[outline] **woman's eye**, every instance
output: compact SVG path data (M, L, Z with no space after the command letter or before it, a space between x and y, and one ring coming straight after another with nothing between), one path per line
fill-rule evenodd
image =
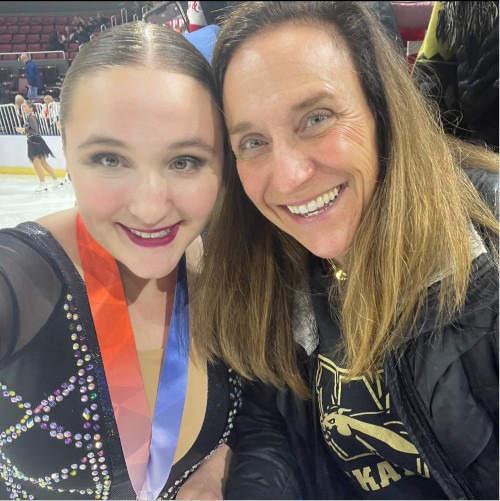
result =
M316 113L306 118L306 128L315 126L327 120L331 115L331 114L324 112L320 112L322 113Z
M92 159L92 163L97 164L99 164L105 167L109 167L111 168L116 167L120 165L120 157L116 155L112 154L101 154L94 156Z
M246 140L242 142L240 146L240 150L252 150L257 148L261 146L264 142L261 140L255 138L251 138Z
M202 165L202 161L197 158L189 156L180 157L175 159L171 164L172 168L176 170L196 170Z
M332 111L326 110L316 110L311 113L305 117L305 129L310 129L308 128L315 127L328 121L333 115Z

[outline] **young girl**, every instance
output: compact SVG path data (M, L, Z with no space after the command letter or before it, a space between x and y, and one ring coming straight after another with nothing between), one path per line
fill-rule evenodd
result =
M62 87L60 121L63 146L77 201L76 207L0 232L0 453L2 498L99 499L143 499L174 498L183 484L199 466L215 465L220 491L229 450L226 443L240 402L239 382L221 364L203 364L191 345L189 293L201 253L199 235L207 224L220 187L225 152L220 107L215 97L211 67L201 54L181 35L161 26L136 21L106 31L82 49L67 74Z

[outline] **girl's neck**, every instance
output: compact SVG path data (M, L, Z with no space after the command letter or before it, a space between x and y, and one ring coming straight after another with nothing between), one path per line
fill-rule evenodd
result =
M151 299L152 298L167 295L169 296L174 294L177 278L177 267L168 275L159 279L147 279L141 278L135 275L125 266L118 262L118 266L124 289L126 299L128 304L132 304L140 298L145 296Z
M130 318L138 350L149 350L162 348L166 345L173 306L177 276L177 268L167 276L160 279L143 279L132 274L124 265L118 264L124 290Z

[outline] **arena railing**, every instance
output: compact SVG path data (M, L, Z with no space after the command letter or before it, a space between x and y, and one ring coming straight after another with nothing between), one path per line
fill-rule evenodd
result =
M57 50L59 51L34 51L12 52L0 52L0 57L1 55L0 63L2 59L3 61L3 56L7 55L10 56L15 55L19 60L19 56L24 53L29 54L30 56L34 54L62 54L62 58L59 59L66 59L66 55L65 51L61 50Z
M57 125L59 114L59 102L54 102L49 104L49 115L47 118L44 113L43 104L39 103L33 103L39 120L40 128L40 134L43 136L56 136L60 135ZM22 112L22 124L17 112L15 104L4 104L0 106L0 135L19 135L15 128L17 127L23 126L27 116Z

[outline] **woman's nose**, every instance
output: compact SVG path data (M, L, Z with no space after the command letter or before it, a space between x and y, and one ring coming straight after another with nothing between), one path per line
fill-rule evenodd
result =
M289 194L301 187L304 183L310 179L314 172L314 164L307 152L307 148L304 148L297 144L291 145L287 143L279 144L274 143L271 160L272 176L272 183L276 190L283 194Z

